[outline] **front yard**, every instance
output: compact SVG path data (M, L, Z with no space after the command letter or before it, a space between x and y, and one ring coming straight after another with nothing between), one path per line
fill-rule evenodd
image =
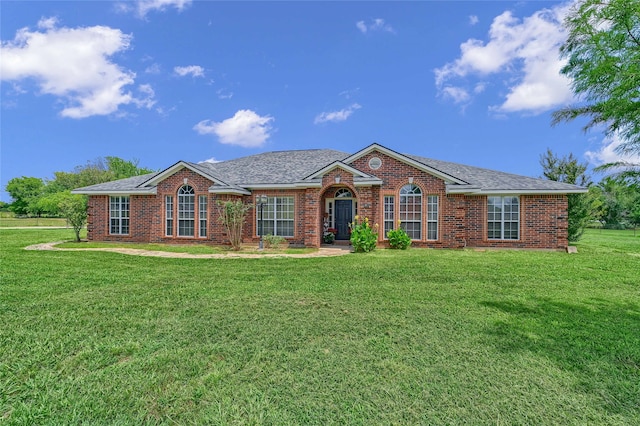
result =
M69 230L0 230L0 423L12 424L323 424L640 424L640 239L630 231L589 231L575 254L518 251L380 250L364 255L302 259L175 259L140 257L102 252L23 251L26 245L71 238Z

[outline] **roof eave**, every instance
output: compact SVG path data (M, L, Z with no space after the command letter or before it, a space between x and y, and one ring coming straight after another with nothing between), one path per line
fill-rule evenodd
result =
M72 194L87 195L157 195L157 188L153 186L153 188L121 190L86 190L84 191L79 189L70 191Z
M446 187L446 194L479 195L551 195L574 194L579 194L588 192L588 190L583 188L566 190L520 189L491 189L469 188L454 188Z

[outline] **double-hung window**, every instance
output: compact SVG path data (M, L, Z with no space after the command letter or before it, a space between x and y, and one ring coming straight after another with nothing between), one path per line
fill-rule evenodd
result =
M519 239L519 219L520 213L519 202L519 198L510 196L505 197L491 196L488 199L488 208L487 212L488 226L488 231L487 235L488 239L492 239L515 240Z
M199 195L198 200L199 198L199 237L207 237L207 214L208 210L207 199L207 195Z
M427 197L427 240L438 240L438 196L431 195Z
M268 197L267 203L262 206L262 214L258 208L256 211L256 229L264 235L276 235L284 237L294 237L294 222L295 218L294 203L294 196L285 196L283 197Z
M130 206L130 201L129 196L111 196L109 205L110 229L110 234L123 235L129 235Z
M166 236L173 236L173 228L174 222L173 215L174 197L171 195L166 195L165 198L165 218L166 222L165 224L166 230L165 232Z
M422 192L420 188L412 183L404 186L400 189L399 212L399 218L401 222L401 226L412 240L420 240L422 233Z
M388 238L387 233L392 230L395 228L395 218L394 214L395 204L395 197L391 195L392 196L384 196L384 233L383 237L386 239Z
M178 237L193 237L195 230L195 193L194 188L188 185L183 185L178 191Z

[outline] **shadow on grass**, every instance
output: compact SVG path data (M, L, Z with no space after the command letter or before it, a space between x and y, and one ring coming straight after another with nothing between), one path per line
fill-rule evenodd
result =
M535 299L527 302L517 301L486 301L483 305L509 314L508 318L494 323L487 331L497 349L506 352L528 351L557 364L562 370L571 372L577 379L579 391L588 393L601 403L603 408L613 414L636 415L640 407L640 307L633 303L618 303L594 298L584 303L573 304L543 299Z

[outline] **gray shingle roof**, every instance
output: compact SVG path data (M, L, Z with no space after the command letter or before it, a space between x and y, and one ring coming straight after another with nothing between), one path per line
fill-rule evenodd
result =
M217 163L198 163L198 165L209 170L212 175L219 176L221 180L227 183L246 187L257 184L286 184L296 182L329 164L347 157L349 153L327 149L311 149L309 150L277 151L258 154Z
M337 161L343 160L349 157L350 153L327 149L300 150L267 152L216 163L186 163L190 167L208 177L225 184L231 189L241 190L255 186L291 184L299 182L308 176ZM573 185L501 172L487 169L407 154L400 154L423 165L467 183L469 185L449 184L448 191L467 192L481 191L485 193L495 191L550 192L558 193L578 191L582 188ZM80 188L73 192L86 194L115 192L148 193L156 190L153 184L155 176L162 180L161 174L170 169L164 171Z
M574 185L537 178L518 175L482 168L427 158L408 154L403 155L421 163L464 181L468 183L470 186L480 188L484 193L492 190L499 191L574 191L578 188Z

